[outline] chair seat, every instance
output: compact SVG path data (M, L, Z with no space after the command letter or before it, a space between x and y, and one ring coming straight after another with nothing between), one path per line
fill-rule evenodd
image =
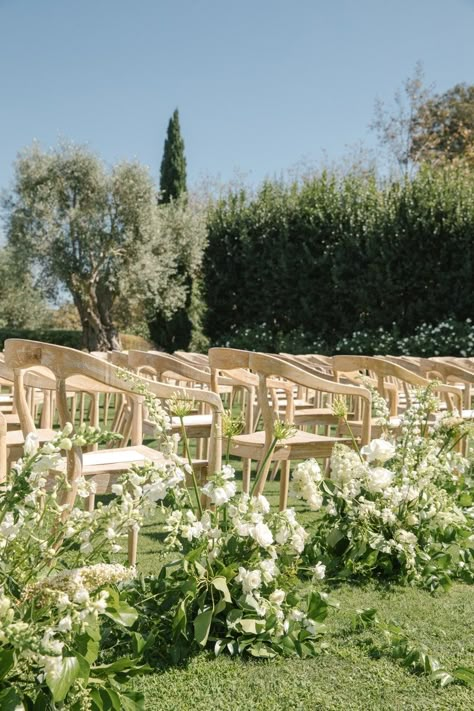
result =
M188 415L183 418L183 422L186 430L187 436L191 438L209 438L211 433L212 419L212 414L197 414L195 415ZM153 422L149 420L144 420L143 425L143 431L145 435L152 437L155 435L155 426ZM171 432L173 433L181 431L181 423L179 417L172 417L171 422L172 427Z
M312 424L319 425L337 425L339 421L338 417L334 415L332 409L326 408L307 407L296 410L293 419L295 424L302 425L308 425Z
M129 470L133 464L139 466L151 461L157 464L166 464L169 460L160 452L144 445L138 445L116 449L107 449L84 453L82 474L88 478L93 478L96 488L95 494L104 494L111 493L111 486L116 483L120 475ZM200 471L207 466L207 460L193 460L193 468ZM64 471L66 460L64 457L60 471Z
M329 457L336 443L351 444L352 440L348 437L332 437L310 433L298 430L294 437L279 442L272 457L273 460L287 460L314 457L324 458ZM230 450L231 454L247 458L260 460L264 455L266 439L263 430L249 434L244 434L233 437Z
M25 439L21 430L14 430L7 432L6 440L7 448L12 447L23 447ZM54 438L58 433L51 429L37 429L36 433L39 439L39 444L41 445L50 440Z
M4 414L4 416L7 426L7 430L17 430L21 428L20 420L18 414L12 413L8 414Z

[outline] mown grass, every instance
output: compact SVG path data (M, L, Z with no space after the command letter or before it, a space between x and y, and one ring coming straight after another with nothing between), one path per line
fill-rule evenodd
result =
M202 653L194 657L184 666L158 670L134 683L146 693L146 709L156 711L205 711L212 709L229 711L328 710L350 709L355 711L451 709L466 711L474 708L474 690L455 683L442 689L426 677L413 674L387 655L376 656L383 642L380 634L371 630L356 634L352 629L351 621L355 608L376 607L381 618L394 620L404 628L414 642L425 644L448 670L461 665L474 667L474 591L469 585L457 584L447 593L432 594L415 588L386 587L373 582L363 586L348 584L325 588L340 604L340 610L331 613L327 626L328 630L320 656L309 659L283 659L260 661L224 657L214 658L212 654ZM159 522L155 520L147 523L141 531L139 545L139 568L146 573L157 572L163 563ZM297 509L303 522L315 515L303 508L300 502L289 501ZM278 501L278 482L270 484L268 492L272 504L276 506Z

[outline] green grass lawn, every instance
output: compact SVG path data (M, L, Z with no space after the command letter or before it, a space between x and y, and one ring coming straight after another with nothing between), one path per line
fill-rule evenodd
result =
M414 675L389 657L374 658L371 649L382 641L380 634L371 630L355 634L351 628L351 618L354 610L360 607L376 607L382 619L393 619L402 626L414 642L425 644L448 670L461 665L474 667L474 590L469 585L457 584L447 593L432 594L415 588L383 587L373 583L363 586L344 584L335 588L325 587L340 604L340 611L331 612L327 625L328 633L323 641L327 646L318 657L309 659L279 659L271 661L260 661L222 657L216 659L210 654L199 654L185 666L164 669L136 681L136 685L145 691L147 710L198 711L213 709L221 711L265 711L306 709L399 710L446 709L468 711L474 708L474 690L457 684L441 689L427 678ZM149 521L141 531L139 543L139 568L146 573L157 572L164 561L160 552L160 529L157 521ZM268 493L273 505L278 503L278 482L270 484ZM302 507L300 502L290 501L300 513L303 522L313 515Z

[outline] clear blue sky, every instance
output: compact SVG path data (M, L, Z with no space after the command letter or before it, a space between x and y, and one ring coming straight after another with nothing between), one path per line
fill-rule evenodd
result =
M108 162L136 158L149 166L157 179L168 120L175 107L179 107L191 185L206 175L229 180L238 169L255 185L266 176L280 175L303 159L318 161L324 150L330 159L341 157L347 145L362 140L373 144L375 139L368 129L376 96L390 100L396 88L412 72L417 59L423 62L427 81L442 91L459 82L474 83L474 0L0 0L0 189L8 187L12 174L12 164L18 151L37 138L46 148L62 137L87 144Z

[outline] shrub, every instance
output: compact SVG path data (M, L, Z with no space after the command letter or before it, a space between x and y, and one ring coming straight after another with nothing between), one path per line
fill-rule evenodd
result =
M414 179L379 186L374 177L351 175L340 180L325 173L299 184L286 185L267 181L254 197L240 190L216 202L210 209L208 219L209 240L204 261L204 281L207 306L206 331L212 342L221 342L246 329L257 331L262 323L273 324L275 318L283 338L294 332L304 334L304 345L323 339L332 351L338 342L355 331L374 333L380 328L391 331L395 321L400 338L411 337L424 323L438 324L448 319L462 322L473 313L472 280L472 234L474 227L474 175L459 168L441 170L421 169ZM266 350L272 350L272 335Z

